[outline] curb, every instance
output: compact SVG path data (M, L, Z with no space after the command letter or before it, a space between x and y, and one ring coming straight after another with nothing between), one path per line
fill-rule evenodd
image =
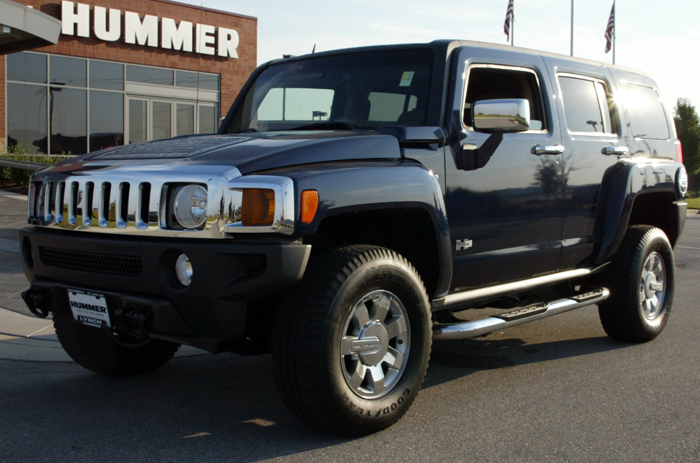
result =
M73 361L63 349L59 342L54 330L52 321L22 314L0 307L0 360L7 360L41 362L63 362L72 363ZM182 345L174 357L176 358L197 356L210 354L208 352L189 346Z

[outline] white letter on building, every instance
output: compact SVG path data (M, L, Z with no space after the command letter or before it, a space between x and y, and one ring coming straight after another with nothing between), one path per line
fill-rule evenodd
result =
M62 33L66 35L75 35L74 31L76 23L78 27L78 31L77 35L81 37L89 37L90 23L90 10L89 5L77 3L77 13L75 12L74 3L69 1L64 0L62 3Z
M150 15L145 15L142 23L138 13L130 12L125 12L125 43L134 44L138 42L139 45L147 45L151 47L158 47L158 17Z
M166 49L183 50L181 51L192 52L193 50L193 26L192 22L186 21L181 21L178 27L173 19L167 18L162 18L161 23L162 31L161 35L162 43L162 48Z
M224 57L238 58L237 49L239 42L239 36L236 30L219 27L218 32L218 55Z
M196 49L197 53L200 53L210 55L215 55L215 47L214 49L215 38L213 34L215 34L216 30L214 26L198 24L196 26L197 38Z
M94 28L96 37L105 41L118 41L121 35L121 10L109 8L109 30L107 30L107 9L99 6L94 6Z

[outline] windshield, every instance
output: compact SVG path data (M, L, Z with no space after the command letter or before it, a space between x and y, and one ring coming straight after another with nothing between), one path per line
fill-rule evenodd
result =
M235 114L228 129L227 133L263 131L358 129L371 129L388 125L411 126L425 124L433 59L433 52L429 50L393 50L378 52L356 53L307 59L274 64L259 76Z

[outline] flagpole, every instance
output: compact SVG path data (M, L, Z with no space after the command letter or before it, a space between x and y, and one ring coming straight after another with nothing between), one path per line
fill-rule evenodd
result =
M571 48L570 55L573 56L574 54L574 0L571 0Z
M613 61L613 65L615 65L616 57L616 24L616 2L614 2L613 5L613 31L612 35L613 43L612 49L613 55L612 54Z
M511 19L511 46L514 46L514 13Z

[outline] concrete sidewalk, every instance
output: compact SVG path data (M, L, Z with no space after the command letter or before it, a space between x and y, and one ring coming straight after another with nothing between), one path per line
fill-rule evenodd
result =
M27 196L0 191L0 360L14 360L44 362L69 362L73 361L64 351L57 339L51 318L41 319L31 314L21 298L21 293L29 287L21 266L18 230L27 224ZM175 357L203 355L208 352L187 346L182 346Z

